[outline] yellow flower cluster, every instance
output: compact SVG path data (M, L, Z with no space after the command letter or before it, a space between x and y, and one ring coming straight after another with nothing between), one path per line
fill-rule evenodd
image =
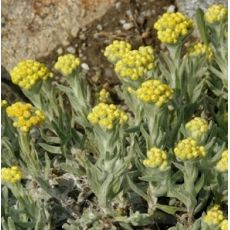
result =
M8 104L9 103L5 100L1 100L1 107L6 107Z
M30 89L40 80L45 80L53 77L53 75L44 64L41 63L33 60L26 60L19 62L19 64L15 67L13 69L10 74L11 74L11 78L13 83L18 85L23 89L29 90Z
M129 43L128 42L115 40L112 44L111 44L105 48L104 55L110 62L115 64L115 63L121 59L124 55L125 54L131 50L131 44Z
M147 156L148 158L143 161L143 164L147 167L154 167L152 168L159 167L160 169L161 170L165 170L168 165L167 157L167 153L159 148L153 147L147 152Z
M156 106L160 107L172 98L173 91L168 85L164 84L159 80L148 80L144 82L143 82L140 88L137 89L136 92L135 91L137 97L141 100L147 103L151 103L151 102L155 103Z
M186 16L179 12L175 13L164 13L158 20L154 25L154 27L157 31L157 35L159 40L163 43L173 44L177 43L180 38L183 37L187 36L194 27L194 24L192 20Z
M16 183L16 182L21 180L22 176L22 172L20 170L17 166L13 166L9 168L2 168L1 171L1 179L6 182L12 183Z
M204 44L200 42L196 42L198 43L193 44L188 50L189 55L193 57L201 56L202 55L206 55L206 56L210 61L213 57L213 52L210 46Z
M80 66L80 59L76 57L72 54L65 54L67 55L59 56L57 61L54 66L55 69L61 72L64 76L68 76L69 75L76 69Z
M229 220L225 219L221 222L220 226L220 230L228 230L228 221Z
M228 171L228 150L226 150L222 153L221 158L218 162L216 166L216 169L221 172Z
M211 6L207 9L207 10L204 17L205 17L205 19L208 23L212 24L214 23L223 21L227 19L227 8L223 7L225 6L221 4L215 4Z
M116 122L117 122L122 125L123 124L128 120L128 117L126 113L118 108L113 104L107 105L109 104L102 103L100 103L93 108L91 113L89 113L88 118L89 121L93 124L98 124L102 127L106 128L107 129L111 129L114 127L115 123Z
M200 139L202 136L203 135L207 133L208 129L208 124L207 120L204 119L200 117L196 117L194 118L185 125L186 129L188 130L191 137L195 139Z
M45 118L42 112L36 109L30 104L28 103L17 102L6 108L6 110L8 117L11 117L14 121L13 126L14 124L14 127L20 128L20 130L24 132L28 132L32 126L34 126L38 125L43 122Z
M107 101L110 96L110 95L108 91L104 89L102 89L101 91L100 89L99 96L99 101L104 103L107 102Z
M210 209L208 210L206 215L204 216L204 220L207 224L212 225L219 225L224 219L224 215L222 211L221 212L220 207L219 205L215 205Z
M115 72L122 78L129 78L134 81L144 77L148 72L154 70L155 66L155 60L154 51L152 47L150 46L142 46L137 50L133 50L125 53L121 59L116 63L115 68Z
M174 152L178 159L185 161L186 160L193 160L197 158L202 157L206 155L205 149L203 146L199 146L195 140L191 138L187 138L180 141L174 149Z

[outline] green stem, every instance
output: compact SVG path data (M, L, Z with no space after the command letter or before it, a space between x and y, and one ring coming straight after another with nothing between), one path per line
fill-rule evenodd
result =
M19 131L19 145L21 149L20 154L24 162L27 166L28 168L32 170L32 172L40 172L41 168L40 166L40 162L38 158L37 153L33 148L31 148L30 142L29 135L28 133L24 133Z

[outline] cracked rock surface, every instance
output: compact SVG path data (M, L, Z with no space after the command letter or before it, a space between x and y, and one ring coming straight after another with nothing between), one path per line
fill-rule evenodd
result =
M84 26L101 16L109 9L115 0L2 0L2 64L8 71L22 59L38 59L42 56L44 57L52 52L58 45L67 46L71 37L76 37L80 27Z

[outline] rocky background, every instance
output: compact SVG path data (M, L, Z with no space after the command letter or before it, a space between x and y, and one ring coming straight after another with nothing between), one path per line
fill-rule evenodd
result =
M19 91L10 82L8 72L22 59L35 59L43 62L51 68L58 56L67 53L72 53L78 55L82 61L82 67L88 71L88 77L90 82L98 88L104 85L110 85L117 84L117 80L111 67L103 56L102 52L105 46L115 39L124 39L130 41L135 48L142 44L148 45L152 45L157 48L157 41L152 27L153 23L159 15L166 11L173 11L180 10L193 17L195 10L198 6L204 9L209 5L213 3L220 2L227 5L227 0L2 0L2 72L2 94L4 98L8 91Z

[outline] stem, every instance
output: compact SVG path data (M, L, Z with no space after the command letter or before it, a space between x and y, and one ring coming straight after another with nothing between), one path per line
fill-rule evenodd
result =
M174 68L171 73L172 81L172 87L175 89L180 88L180 79L178 79L178 74L177 74L180 67L180 60L181 52L182 42L179 42L178 44L171 46L167 46L167 47L169 51L170 57L172 61L173 64L174 62Z
M37 155L37 152L32 149L30 145L29 133L24 133L19 131L19 144L21 149L20 154L24 162L32 171L33 172L40 171L40 162Z

